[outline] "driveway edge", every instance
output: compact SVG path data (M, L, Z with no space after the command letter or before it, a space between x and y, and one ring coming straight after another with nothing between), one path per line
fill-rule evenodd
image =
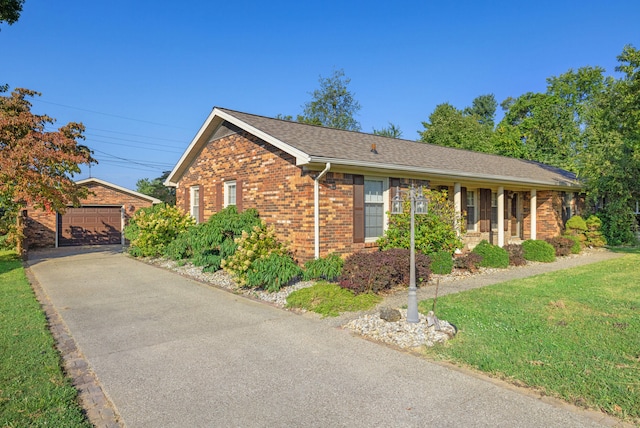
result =
M53 337L58 351L61 357L64 372L72 380L72 384L78 392L78 400L88 419L95 427L106 428L122 428L126 426L113 403L106 394L99 380L75 342L62 318L56 310L46 293L29 268L28 263L24 263L25 273L37 298L46 316L48 323L48 327Z

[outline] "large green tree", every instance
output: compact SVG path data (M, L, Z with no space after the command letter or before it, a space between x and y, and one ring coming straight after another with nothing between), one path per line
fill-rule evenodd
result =
M16 22L19 18L22 11L24 0L0 0L0 24L6 22L10 25Z
M170 205L175 205L176 198L175 189L174 187L168 187L164 185L164 183L171 171L165 171L160 177L152 179L145 178L138 180L136 184L137 188L137 191L143 194L154 197Z
M311 92L312 100L306 103L303 108L303 114L296 118L300 122L334 128L357 131L361 130L359 122L354 118L361 107L354 95L348 88L351 79L346 77L343 70L335 70L333 75L327 78L319 77L320 88Z
M482 152L492 152L491 139L493 131L492 125L485 123L486 117L482 118L471 111L467 112L458 109L448 103L444 103L437 106L429 117L429 122L422 122L425 131L420 132L420 141L427 143Z
M640 124L640 51L631 46L626 46L618 57L619 65L615 70L623 74L621 78L615 80L607 79L603 81L603 90L593 96L584 114L585 120L584 140L579 155L579 174L586 183L587 196L603 221L603 231L609 243L616 245L634 241L633 229L637 226L634 212L635 202L640 199Z
M390 122L389 121L389 125L390 126L379 129L373 129L373 134L387 137L396 138L398 139L402 137L402 132L400 128L394 124Z

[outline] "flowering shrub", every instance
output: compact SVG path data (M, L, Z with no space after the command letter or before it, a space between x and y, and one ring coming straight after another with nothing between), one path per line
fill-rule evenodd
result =
M129 251L133 256L157 256L162 255L167 245L179 235L184 232L195 223L194 219L190 216L185 214L177 207L164 204L159 204L152 207L139 209L132 217L129 223L124 230L125 238L131 241Z
M278 241L275 235L275 227L272 225L267 225L263 220L259 225L254 226L251 232L243 231L241 237L234 239L237 246L235 253L221 261L221 267L226 271L232 275L239 286L249 286L247 282L247 274L251 267L252 263L260 259L267 259L271 254L286 255L290 255L286 245Z

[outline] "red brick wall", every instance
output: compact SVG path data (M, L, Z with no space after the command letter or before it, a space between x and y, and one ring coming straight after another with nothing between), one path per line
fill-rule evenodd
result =
M314 258L314 177L319 171L308 172L295 165L295 158L250 134L242 133L226 136L208 143L194 160L180 180L177 189L177 205L188 211L189 203L188 198L190 186L201 186L201 204L204 204L202 221L206 221L211 215L218 211L219 202L225 199L216 191L224 191L224 181L235 181L242 185L242 209L254 208L266 222L275 225L278 239L289 243L299 263ZM350 174L328 172L321 180L319 189L320 213L320 253L323 257L330 252L351 253L367 245L353 243L353 182Z
M536 229L537 239L541 239L550 238L561 235L563 230L562 213L562 200L558 191L537 191ZM531 239L531 200L529 195L523 206L524 239Z
M125 222L127 222L133 213L140 208L149 207L153 204L146 199L141 198L98 183L89 183L83 185L88 188L90 193L86 198L81 200L81 206L125 206ZM47 212L37 209L32 206L27 206L27 218L25 230L25 240L26 248L45 247L51 247L55 246L55 237L57 216L55 212Z

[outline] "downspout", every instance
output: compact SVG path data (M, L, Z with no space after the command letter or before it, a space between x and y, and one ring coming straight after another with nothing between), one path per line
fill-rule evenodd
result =
M315 255L315 259L318 259L320 256L320 243L319 210L319 180L329 171L331 167L331 163L327 162L325 169L318 175L314 178L314 233Z

